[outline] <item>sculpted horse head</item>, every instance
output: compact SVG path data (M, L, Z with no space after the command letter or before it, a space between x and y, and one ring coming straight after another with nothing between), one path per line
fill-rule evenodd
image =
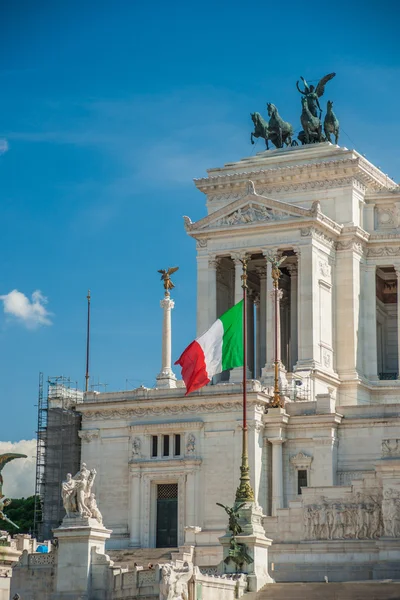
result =
M276 107L275 105L271 103L267 103L268 114L270 117L275 116L276 116L277 112L278 112Z

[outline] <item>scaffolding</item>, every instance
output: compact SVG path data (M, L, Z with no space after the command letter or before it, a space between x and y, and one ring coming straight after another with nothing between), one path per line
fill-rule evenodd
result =
M37 458L35 491L36 495L35 506L35 533L41 540L51 538L53 529L59 526L65 514L62 503L61 494L61 483L68 472L74 473L79 469L80 457L80 439L78 435L82 417L76 409L77 405L83 402L83 394L73 383L69 378L63 376L49 377L47 381L47 395L44 394L43 373L39 375L39 389L37 439Z

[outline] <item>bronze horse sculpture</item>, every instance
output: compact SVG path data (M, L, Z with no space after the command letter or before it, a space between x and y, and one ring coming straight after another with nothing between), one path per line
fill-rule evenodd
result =
M324 121L324 131L327 142L331 142L330 134L333 134L335 137L335 144L338 144L339 134L339 121L336 116L332 109L333 101L328 100L327 105L327 110L326 115Z
M266 144L267 150L269 149L268 141L270 138L270 133L269 129L268 124L263 118L260 113L256 112L254 113L250 113L252 120L254 124L254 132L251 133L251 143L254 144L254 138L260 138L264 139Z
M291 124L283 120L280 116L277 108L273 103L268 103L267 106L270 119L268 126L269 130L269 137L276 148L282 148L285 143L288 147L292 142L293 128Z
M308 106L308 101L306 97L301 98L302 107L301 122L304 131L300 133L298 137L303 144L307 144L315 142L320 142L324 141L322 133L322 127L320 119L312 114Z

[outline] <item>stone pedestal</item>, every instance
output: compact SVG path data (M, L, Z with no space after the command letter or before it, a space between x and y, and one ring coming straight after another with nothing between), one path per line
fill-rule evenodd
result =
M106 540L110 538L112 531L99 524L97 520L90 518L65 518L60 528L53 531L54 535L58 541L58 558L55 591L51 600L85 599L90 597L92 561L93 552L97 554L104 554Z
M263 516L262 509L253 502L248 502L239 510L239 523L242 529L242 533L234 538L238 543L246 545L247 552L253 559L253 563L243 565L243 572L247 574L249 587L249 591L256 592L262 588L266 583L275 583L268 572L268 548L272 545L272 540L266 537L262 523ZM224 560L229 554L229 549L232 536L230 532L218 539L223 547L223 556ZM228 565L223 561L220 565L220 572L227 574L236 573L236 567L231 561Z
M379 558L373 569L373 577L375 580L394 579L400 579L400 538L393 538L383 537L376 541L376 544L379 550Z
M12 542L2 542L6 545L0 545L0 600L10 600L10 590L13 564L17 562L21 554L22 553L12 546Z

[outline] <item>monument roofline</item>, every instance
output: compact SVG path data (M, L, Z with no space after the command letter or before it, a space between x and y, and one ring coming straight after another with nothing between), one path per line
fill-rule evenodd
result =
M399 185L356 151L333 145L328 142L297 147L293 147L264 151L252 157L248 157L234 163L228 163L223 167L208 170L208 177L194 179L196 187L204 193L208 194L216 190L220 191L224 188L241 187L246 180L251 179L267 185L288 185L302 183L332 180L353 177L371 191L398 189Z

